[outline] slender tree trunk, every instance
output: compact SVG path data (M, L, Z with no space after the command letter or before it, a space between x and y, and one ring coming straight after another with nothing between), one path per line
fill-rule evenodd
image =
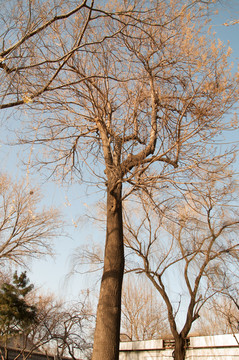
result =
M97 311L97 316L92 360L118 360L119 356L120 321L121 311L121 295L124 266L123 226L122 215L122 201L121 203L122 188L121 183L114 192L112 195L109 190L109 184L107 191L107 225L105 251L104 267L100 291L99 301Z
M179 336L175 339L175 343L174 356L174 360L185 360L186 352L186 341L183 337Z

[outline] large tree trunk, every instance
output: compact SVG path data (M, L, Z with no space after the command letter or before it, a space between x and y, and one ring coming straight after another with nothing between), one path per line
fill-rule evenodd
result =
M186 352L186 339L180 336L178 336L175 340L175 348L173 354L173 356L174 360L185 360Z
M92 360L118 360L119 354L120 323L121 307L121 295L124 266L123 224L122 217L122 204L121 200L122 190L122 186L118 185L117 189L111 195L108 184L107 195L107 225L105 251L104 266L97 312L97 316Z

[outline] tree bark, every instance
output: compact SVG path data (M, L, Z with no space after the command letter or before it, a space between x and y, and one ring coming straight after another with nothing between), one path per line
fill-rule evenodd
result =
M180 336L179 335L176 339L175 337L175 350L174 348L173 356L174 360L185 360L186 350L186 339Z
M97 311L97 316L92 360L118 360L119 356L120 324L121 308L121 296L124 267L124 255L123 232L122 209L122 184L118 185L112 194L108 183L107 190L107 226L106 235L105 254L104 267L100 291L99 301Z

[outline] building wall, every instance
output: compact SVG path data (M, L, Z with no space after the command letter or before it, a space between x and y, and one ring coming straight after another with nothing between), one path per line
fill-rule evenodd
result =
M32 351L10 348L5 349L1 345L0 348L0 359L3 360L72 360L71 358L67 357L59 357L45 354L39 351Z
M189 344L187 349L186 358L188 360L239 360L239 334L235 334L236 338L232 335L222 335L198 337L193 337L189 338ZM172 344L165 342L162 340L151 340L153 341L122 342L120 345L120 355L119 360L174 360L172 355L173 349Z

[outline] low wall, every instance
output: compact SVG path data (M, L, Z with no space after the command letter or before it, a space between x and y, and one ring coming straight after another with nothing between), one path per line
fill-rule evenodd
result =
M203 336L197 337L190 337L188 340L188 345L186 355L186 360L239 360L239 334L233 335L226 334L228 335ZM121 342L120 347L120 355L119 360L173 360L172 352L173 352L173 340L166 340L160 339L158 340L154 340L130 342Z

